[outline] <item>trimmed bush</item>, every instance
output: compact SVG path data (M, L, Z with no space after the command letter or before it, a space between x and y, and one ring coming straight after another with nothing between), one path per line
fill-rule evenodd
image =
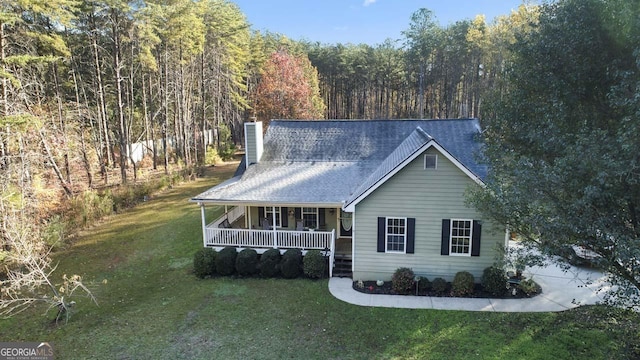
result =
M232 275L235 271L235 266L237 254L236 248L230 247L226 247L217 254L215 263L217 273L224 276Z
M319 279L325 277L327 273L327 260L322 254L319 250L311 250L306 253L303 259L303 271L306 276L310 278Z
M279 267L281 260L281 255L279 249L269 249L262 254L259 261L258 266L261 276L266 277L275 277L279 275Z
M474 276L470 273L466 271L457 272L452 282L452 294L455 296L464 296L472 294L474 292L475 282Z
M408 294L412 292L414 288L414 281L415 275L412 269L404 267L402 268L398 268L394 273L392 277L392 290L399 294Z
M429 290L430 286L431 288L431 283L427 277L422 276L419 278L418 285L418 290L421 292Z
M446 281L442 278L438 277L433 280L431 284L433 290L438 294L444 294L447 290L448 286Z
M254 275L257 271L258 260L258 256L257 252L253 249L246 248L239 252L236 258L236 262L235 267L239 275L244 276L249 276Z
M506 291L506 287L507 277L504 271L500 268L493 266L484 269L482 278L481 283L485 291L486 291L492 295L499 297L504 295Z
M283 277L291 279L300 276L302 269L302 254L300 249L288 249L282 256L280 267L280 271Z
M215 250L211 248L200 248L194 255L194 273L197 277L202 278L209 276L214 275L216 270L216 256L217 254Z

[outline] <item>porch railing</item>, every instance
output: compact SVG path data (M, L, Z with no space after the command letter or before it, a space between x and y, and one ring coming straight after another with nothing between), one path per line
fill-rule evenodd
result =
M206 228L206 239L205 246L214 247L234 246L252 248L297 248L303 250L310 250L314 249L321 250L328 249L333 252L333 248L335 241L335 229L329 232L325 231L306 231L268 230L218 228L208 226Z

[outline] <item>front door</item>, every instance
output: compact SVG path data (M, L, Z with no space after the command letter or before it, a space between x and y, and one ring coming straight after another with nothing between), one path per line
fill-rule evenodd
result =
M340 222L340 232L339 236L342 237L352 237L352 213L345 212L341 210L339 222Z

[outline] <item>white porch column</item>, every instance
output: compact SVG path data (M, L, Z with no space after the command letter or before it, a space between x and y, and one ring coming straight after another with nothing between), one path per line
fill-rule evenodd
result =
M203 236L203 246L206 247L207 240L206 236L206 225L205 206L203 202L199 203L201 211L202 230Z
M336 230L332 228L331 235L330 255L329 264L329 278L333 277L332 276L335 259L335 238Z
M276 221L276 217L275 206L272 206L272 225L274 241L274 248L278 248L277 234Z

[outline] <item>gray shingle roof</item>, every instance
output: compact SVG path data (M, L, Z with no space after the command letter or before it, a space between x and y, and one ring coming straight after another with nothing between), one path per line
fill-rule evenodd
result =
M363 192L397 166L412 153L432 139L436 141L472 173L482 179L487 175L487 167L479 163L476 156L481 149L481 143L476 138L479 127L478 121L474 119L456 119L452 120L340 120L318 121L272 120L264 137L264 153L259 163L250 166L231 180L217 186L193 198L192 201L243 202L293 204L340 204Z

